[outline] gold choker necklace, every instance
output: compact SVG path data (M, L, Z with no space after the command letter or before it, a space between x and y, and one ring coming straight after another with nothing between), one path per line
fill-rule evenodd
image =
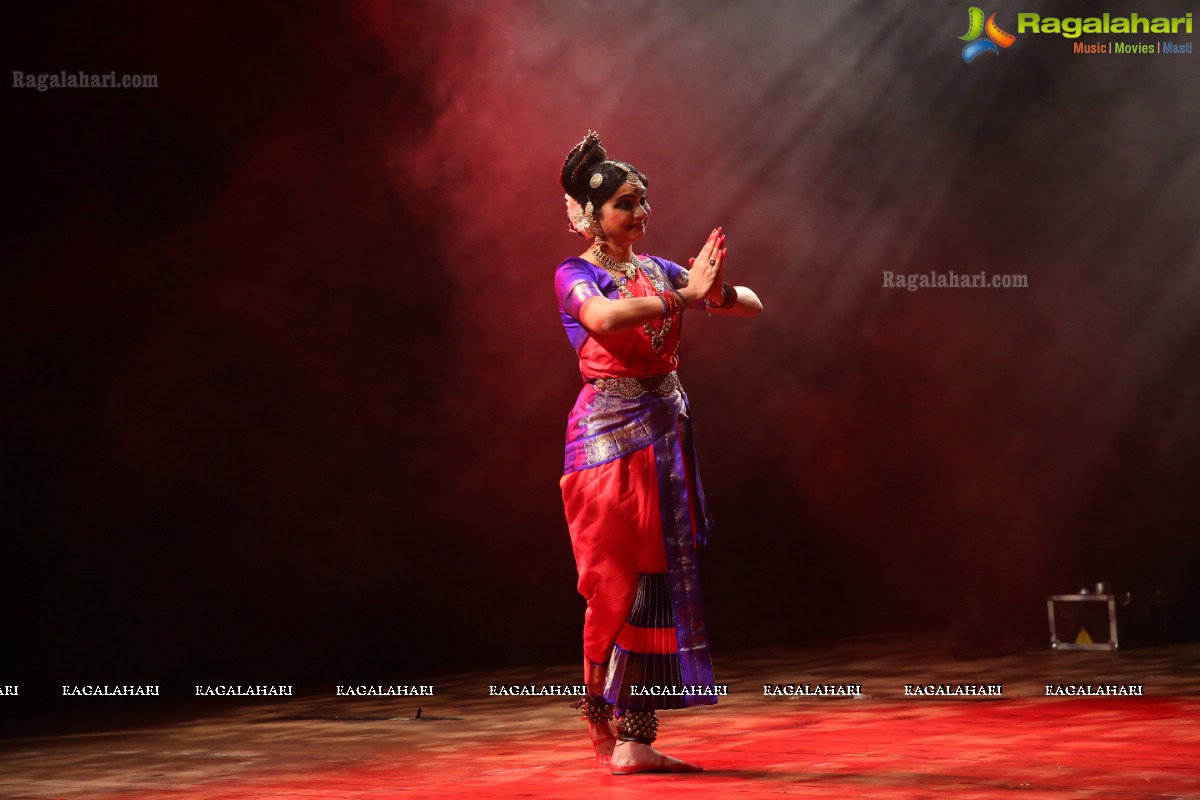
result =
M624 275L627 279L632 280L636 278L637 271L639 264L636 255L631 252L631 260L627 262L618 262L607 254L598 242L592 246L591 251L604 268L611 273L619 273Z

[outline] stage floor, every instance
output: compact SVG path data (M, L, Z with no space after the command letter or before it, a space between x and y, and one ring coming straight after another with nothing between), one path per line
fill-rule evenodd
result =
M782 795L819 800L978 800L995 798L1129 800L1200 799L1200 645L1188 644L1112 653L1035 651L994 659L955 661L947 637L864 639L810 647L717 654L717 675L730 691L716 707L662 713L659 745L664 751L705 765L703 774L614 777L593 762L583 725L561 697L489 697L489 685L578 683L576 667L514 669L422 678L436 685L434 696L393 699L336 697L334 691L252 702L198 698L187 716L107 730L9 738L0 742L0 797L10 800L205 800L441 798L688 797L747 798ZM862 685L860 696L764 696L764 685ZM953 687L1003 684L1001 696L905 696L905 685ZM1046 696L1046 686L1144 687L1144 696Z

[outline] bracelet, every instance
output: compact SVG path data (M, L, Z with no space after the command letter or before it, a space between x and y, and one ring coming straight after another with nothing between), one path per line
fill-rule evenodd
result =
M664 307L663 317L665 318L683 310L686 306L679 292L674 290L668 290L658 295Z
M737 292L735 287L727 283L722 283L722 301L717 304L709 302L708 307L714 309L726 309L736 304L738 297Z

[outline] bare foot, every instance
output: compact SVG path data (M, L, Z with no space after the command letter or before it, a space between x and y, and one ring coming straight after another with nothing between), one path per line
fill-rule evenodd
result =
M665 755L649 745L636 742L619 741L616 745L611 760L611 772L615 775L623 775L650 772L669 772L674 773L703 771L702 767Z
M610 764L616 740L612 722L606 722L602 724L589 724L589 734L594 747L598 764L605 765Z

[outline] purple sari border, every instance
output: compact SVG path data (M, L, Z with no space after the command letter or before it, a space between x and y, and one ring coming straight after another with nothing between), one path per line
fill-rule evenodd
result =
M683 430L682 438L677 427L655 442L655 455L659 485L660 507L671 595L675 617L682 684L692 686L713 685L714 681L699 583L699 574L692 520L692 506L689 497L682 439L690 440L691 420L685 415L678 420ZM706 510L700 506L697 510L698 523L708 520Z

